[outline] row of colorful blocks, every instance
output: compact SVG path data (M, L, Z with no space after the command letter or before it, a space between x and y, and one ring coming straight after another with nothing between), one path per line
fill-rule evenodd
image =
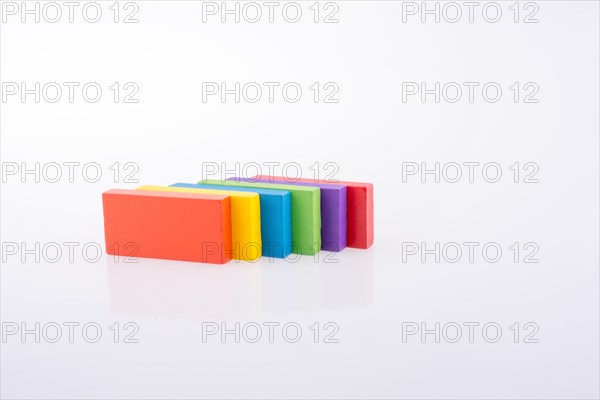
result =
M340 251L347 247L366 249L372 245L374 236L373 185L369 183L320 181L269 176L257 176L252 178L231 178L227 181L205 180L195 184L177 183L170 186L142 186L134 190L113 189L103 193L103 204L106 248L108 254L116 255L215 263L221 264L233 259L253 261L263 256L284 258L292 254L313 255L321 250Z

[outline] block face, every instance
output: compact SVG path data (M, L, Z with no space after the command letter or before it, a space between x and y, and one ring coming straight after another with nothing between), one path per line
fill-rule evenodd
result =
M225 181L213 180L206 180L198 183L204 183L213 185L242 187L253 188L290 191L291 197L291 214L292 248L292 252L296 254L313 255L319 252L321 248L321 230L320 191L318 188L289 185L284 185L267 183L253 182L239 178L239 180L229 180Z
M218 195L205 195L128 190L110 190L102 194L104 220L106 253L113 255L223 264L232 258L225 250L231 243L230 199L226 196Z
M322 250L331 251L340 251L347 247L347 187L343 185L331 184L322 184L310 182L301 182L289 183L285 180L281 180L273 178L252 178L252 180L265 183L288 184L299 186L312 187L319 188L321 192L321 234Z
M291 253L292 247L291 218L291 195L289 191L252 188L203 184L176 183L169 186L171 187L190 188L213 190L220 190L258 193L260 200L260 212L261 228L262 250L263 255L268 257L285 258Z
M259 175L249 179L253 180L270 181L283 181L289 184L296 182L309 183L316 183L326 185L344 185L347 189L347 247L366 249L373 245L374 241L374 186L370 183L343 181L316 180L308 178L293 179L279 176Z
M348 203L349 205L348 212L350 216L348 220L348 245L352 247L365 249L369 247L373 244L373 208L372 203L368 200L370 195L367 187L357 187L348 191Z
M260 202L259 195L255 193L246 193L230 191L217 191L206 189L185 188L162 186L141 186L135 190L167 192L222 195L230 198L232 245L228 250L233 253L233 258L239 260L253 261L261 257L262 253L262 244L260 224Z

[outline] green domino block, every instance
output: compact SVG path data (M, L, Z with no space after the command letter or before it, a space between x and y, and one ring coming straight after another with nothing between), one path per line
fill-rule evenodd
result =
M197 183L226 186L237 186L251 188L257 188L289 191L291 195L291 214L292 236L292 252L296 254L307 255L314 255L320 251L321 247L321 208L320 189L315 187L255 182L246 182L234 180L221 181L219 180L205 180Z

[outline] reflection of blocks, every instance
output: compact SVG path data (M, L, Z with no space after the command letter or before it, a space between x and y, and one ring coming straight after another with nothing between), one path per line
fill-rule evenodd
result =
M374 196L372 183L364 183L344 181L338 181L316 180L308 178L288 178L276 176L260 175L250 179L256 181L257 179L263 181L283 181L290 185L300 182L305 183L316 183L326 185L342 185L347 187L347 246L349 247L365 249L371 247L374 241Z
M232 257L224 250L231 245L231 201L227 196L212 194L173 193L153 191L119 190L110 190L102 194L103 204L106 248L107 254L132 257L142 257L223 264Z
M296 254L311 255L317 254L321 248L321 223L320 192L319 188L287 185L251 182L247 182L239 180L234 181L206 180L198 183L205 183L213 185L243 187L262 189L284 190L290 192L291 196L292 241L293 245L292 252Z
M231 191L250 192L257 193L260 198L260 212L262 243L262 252L264 256L279 258L284 258L290 254L292 249L291 216L291 196L289 191L239 187L231 186L224 186L204 184L197 184L177 183L169 186L184 188L211 189Z
M229 196L231 201L231 242L232 246L228 251L233 252L233 259L245 260L250 261L258 259L261 255L261 247L260 204L259 195L255 193L247 193L231 191L218 191L206 189L202 189L156 186L141 186L136 190L183 193L190 193L207 195L214 194L225 196ZM202 219L197 222L202 224Z
M293 182L292 185L314 187L319 188L321 193L321 232L322 250L338 252L346 248L347 238L347 189L345 185L329 184L324 184L309 182ZM256 177L251 179L233 178L228 179L237 179L246 181L282 184L290 184L289 180L284 180L284 178L268 177Z

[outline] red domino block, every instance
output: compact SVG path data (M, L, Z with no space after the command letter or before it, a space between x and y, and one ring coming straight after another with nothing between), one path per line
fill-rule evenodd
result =
M289 178L277 176L261 175L253 177L257 179L279 181L284 180L289 183L298 182L343 185L347 187L347 247L366 249L373 245L374 239L374 214L373 185L370 183L364 183L344 181L318 180L307 178Z
M210 195L187 193L131 190L110 190L102 194L104 218L106 250L108 254L124 256L153 258L222 264L231 259L231 208L230 197L222 195Z

